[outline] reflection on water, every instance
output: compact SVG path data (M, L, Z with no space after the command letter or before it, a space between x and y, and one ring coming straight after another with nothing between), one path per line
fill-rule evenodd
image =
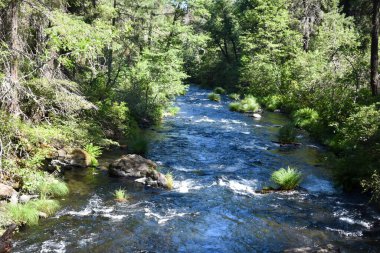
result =
M299 134L301 146L297 148L283 148L273 142L280 126L287 123L286 117L280 114L266 112L260 120L250 118L244 115L228 111L228 102L225 97L222 103L211 102L207 98L208 91L192 86L189 93L177 100L177 106L181 107L181 112L175 117L166 119L163 125L149 132L150 150L148 157L158 162L164 172L171 171L175 177L174 188L171 192L145 188L137 183L124 179L109 178L104 170L81 170L67 172L65 176L72 193L61 203L64 207L56 216L41 222L40 226L27 229L17 236L15 252L280 252L286 248L322 245L329 243L340 246L343 252L376 252L380 245L379 239L363 237L363 231L371 228L376 221L380 220L380 215L366 206L366 200L344 195L340 190L335 189L328 171L321 166L322 148L310 142L304 133ZM304 174L302 191L267 195L257 194L256 190L268 185L270 176L274 170L289 165L298 167ZM130 196L130 202L117 204L113 199L112 192L120 187L125 188ZM122 155L120 151L104 157L103 164Z

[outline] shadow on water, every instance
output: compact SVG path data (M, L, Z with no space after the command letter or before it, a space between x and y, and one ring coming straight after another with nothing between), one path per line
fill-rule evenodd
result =
M228 100L224 97L222 103L211 102L206 98L209 91L193 86L187 95L177 99L177 105L182 109L176 117L167 118L164 123L149 132L149 158L158 162L164 172L171 171L175 177L174 190L168 191L149 189L129 180L109 178L104 170L88 170L70 171L64 174L72 193L62 202L63 208L56 216L43 221L40 226L28 228L18 234L14 252L280 252L287 248L322 245L329 243L339 246L343 252L376 252L380 247L379 238L365 238L363 231L372 227L380 217L378 213L366 206L366 201L359 197L347 196L334 187L329 172L320 165L324 154L323 148L310 142L304 133L300 133L299 140L303 144L297 148L283 148L274 143L278 129L289 120L282 114L265 112L260 121L228 110ZM307 191L262 195L254 191L269 184L270 175L274 170L289 165L298 167L305 175L301 187ZM111 192L121 187L128 191L131 200L126 203L115 203ZM122 155L122 151L104 156L103 165Z

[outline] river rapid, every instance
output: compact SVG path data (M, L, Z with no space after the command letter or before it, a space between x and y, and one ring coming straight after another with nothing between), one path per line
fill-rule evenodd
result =
M262 119L254 119L228 110L229 99L223 97L221 104L206 99L209 91L192 85L187 94L177 99L176 105L182 109L177 116L166 118L163 123L146 133L149 137L149 150L147 157L157 162L163 172L171 172L175 178L174 189L170 191L148 188L129 180L108 177L107 172L99 169L73 170L65 173L65 178L70 188L70 195L61 201L63 209L53 217L41 221L39 226L26 228L16 235L14 252L189 252L280 252L289 248L332 244L341 248L342 252L380 252L380 238L363 236L363 232L372 228L380 219L380 214L366 205L368 200L358 196L347 195L335 188L329 172L323 167L324 149L310 141L305 133L300 132L298 138L302 145L298 147L284 148L274 143L279 127L289 122L285 116L279 113L264 112ZM300 191L286 193L260 194L254 192L270 184L270 176L273 171L289 165L297 167L304 175ZM112 192L120 188L126 189L131 199L125 203L114 202ZM104 156L101 162L104 165L123 154L121 150Z

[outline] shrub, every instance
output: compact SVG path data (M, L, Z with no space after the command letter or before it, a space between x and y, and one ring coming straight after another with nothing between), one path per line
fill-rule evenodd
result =
M298 110L294 113L293 118L294 122L297 127L303 128L307 130L311 130L317 124L319 119L319 115L318 112L310 108L303 108Z
M90 156L90 166L98 166L98 162L97 158L102 154L101 147L93 145L92 143L88 144L87 144L84 149Z
M229 96L229 98L236 101L240 100L240 95L236 93L231 93Z
M281 168L281 169L274 172L273 173L271 177L271 180L279 186L279 189L284 190L292 190L299 186L299 183L300 185L302 179L301 174L298 170L290 167L286 168L288 169Z
M378 139L379 137L380 121L380 112L374 104L370 106L366 106L360 107L357 111L348 117L344 123L342 128L340 129L340 133L338 137L341 144L342 148L349 148L357 146L357 144L363 144L367 143L371 140Z
M30 205L19 204L15 204L11 203L12 204L7 204L6 209L7 209L7 213L12 221L19 225L26 224L30 225L34 225L38 224L39 216L39 211L35 208L34 208Z
M31 208L33 208L50 216L54 214L60 207L59 202L55 200L46 199L42 198L43 199L34 200L27 202L25 205Z
M165 173L166 182L167 180L167 185L168 189L173 189L174 185L174 179L172 173L167 173L166 175Z
M283 101L282 96L278 95L272 95L265 97L262 101L267 110L272 111L277 110L275 109L280 109L282 105Z
M138 128L136 127L132 127L127 140L128 148L129 152L142 155L146 153L148 149L148 145L149 143L146 137L142 131Z
M209 99L213 101L220 102L221 100L221 96L218 94L214 93L210 93L208 96Z
M216 94L225 94L226 93L225 89L224 89L221 87L217 87L212 91Z
M288 124L283 126L279 129L278 140L279 142L283 144L290 144L295 142L296 136L296 131L295 127L291 124Z
M121 202L125 202L127 200L128 196L126 193L126 191L122 189L118 189L116 190L115 190L114 194L113 194L115 198L115 200Z

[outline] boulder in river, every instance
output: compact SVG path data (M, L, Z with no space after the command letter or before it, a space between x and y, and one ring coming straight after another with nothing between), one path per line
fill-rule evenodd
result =
M155 187L159 187L168 188L166 177L161 173L157 171L157 164L150 160L142 157L142 156L134 154L128 154L130 155L125 155L111 163L109 166L109 172L110 176L121 177L134 178L136 182L142 183L149 186Z

